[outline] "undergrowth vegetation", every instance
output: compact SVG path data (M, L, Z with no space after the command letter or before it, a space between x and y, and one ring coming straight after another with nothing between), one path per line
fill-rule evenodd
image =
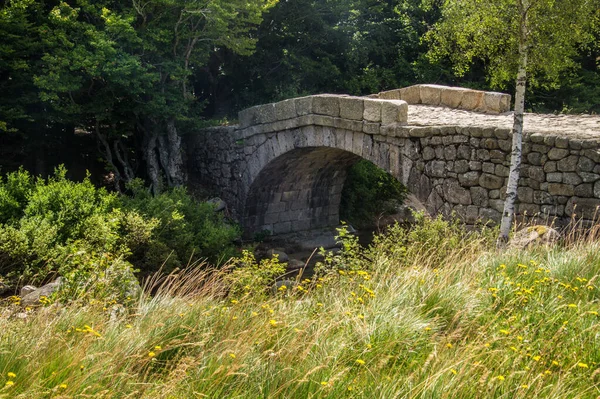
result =
M53 176L48 179L35 178L23 169L0 178L0 283L17 288L25 284L37 284L46 282L58 275L63 277L60 296L70 299L86 296L100 300L108 298L120 300L132 294L137 283L133 273L135 269L145 276L161 268L168 272L198 259L207 258L215 264L225 262L235 253L232 241L240 234L237 227L226 224L223 216L215 212L213 205L193 200L183 189L175 189L152 197L141 182L135 181L129 186L130 196L121 196L96 187L87 179L79 183L67 180L65 168L58 168Z
M31 398L54 397L135 398L295 398L489 398L595 398L600 394L599 303L600 244L593 238L526 250L496 252L492 232L469 233L440 219L421 219L411 231L396 227L376 238L370 248L360 248L354 236L340 230L341 252L327 254L319 273L309 279L299 276L294 284L280 285L274 293L264 280L251 281L245 272L237 280L228 269L210 270L201 265L150 280L143 296L127 304L97 301L68 306L54 304L27 310L6 303L0 323L0 397ZM230 267L236 269L255 262L250 257Z

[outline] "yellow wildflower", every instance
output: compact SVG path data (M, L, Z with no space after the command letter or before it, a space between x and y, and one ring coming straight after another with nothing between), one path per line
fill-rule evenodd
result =
M67 384L65 383L63 383L59 385L59 388L64 389L68 388L67 387Z
M453 369L450 369L450 372L455 375L457 374L457 370Z
M272 319L269 321L270 325L274 327L278 325L278 322L276 320Z
M157 345L153 348L156 350L160 350L159 351L163 348L159 345Z
M504 381L505 379L506 378L502 375L500 375L495 378L500 381Z
M230 353L229 356L230 358L235 359L236 357L237 356L233 353Z
M16 378L16 374L12 372L8 372L7 376L10 378Z
M446 346L447 348L451 348L454 346L450 343L447 343Z
M327 381L321 381L321 385L324 386L326 386L330 383Z
M578 367L583 368L587 368L585 369L589 368L588 364L580 362L579 364L578 362Z
M14 381L9 381L11 380L8 381L5 383L5 387L9 387L13 385L14 385Z
M363 365L365 364L365 361L361 359L357 359L355 362L356 364Z
M156 356L156 353L152 351L151 350L148 354L148 357L153 358Z

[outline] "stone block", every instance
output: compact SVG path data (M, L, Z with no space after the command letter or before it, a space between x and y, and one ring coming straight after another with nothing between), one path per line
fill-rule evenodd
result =
M459 173L459 174L466 173L470 171L469 162L466 160L462 159L457 161L454 164L454 172Z
M480 176L479 181L479 185L482 187L489 189L500 189L504 184L504 178L499 177L491 174L485 173Z
M471 195L469 190L464 188L460 185L458 181L454 180L446 180L444 183L444 192L446 201L450 203L464 205L471 205Z
M517 197L520 203L533 203L534 197L533 199L534 190L528 187L518 187L517 192Z
M584 198L572 197L567 203L565 208L565 212L567 216L577 219L581 218L589 220L597 220L600 215L600 200L592 198Z
M396 89L397 90L392 90L379 93L379 99L390 100L400 100L401 98L401 94L400 90Z
M600 179L600 175L593 173L580 172L578 173L584 183L592 183Z
M383 100L364 99L364 105L363 120L370 122L381 122L381 111Z
M433 177L446 177L446 162L442 161L434 161L427 163L426 168L426 170L425 168L427 174Z
M367 134L379 134L380 132L380 126L382 126L378 123L364 121L363 123L363 127L362 131Z
M583 181L581 177L577 174L572 172L567 172L569 173L564 173L563 178L563 183L573 185L577 185L581 183Z
M405 101L395 100L389 100L387 101L382 101L381 108L381 120L382 124L386 124L406 123L408 118L408 105Z
M581 156L577 164L577 171L586 172L592 172L594 168L596 165L594 161L584 156Z
M295 106L298 117L299 116L309 115L313 113L313 99L312 95L307 97L302 97L294 99L295 103Z
M498 164L496 165L495 166L495 175L497 176L504 177L508 177L509 175L509 171L510 171L508 167Z
M569 142L568 138L564 137L556 137L554 146L557 148L559 148L564 149L569 148Z
M470 160L469 165L470 170L475 170L477 171L482 170L482 163L478 161L471 161Z
M571 185L556 183L549 183L548 186L548 193L554 196L573 196L574 194L574 187Z
M557 166L557 162L553 161L549 161L545 163L543 167L544 172L549 173L555 172L558 170Z
M561 183L563 179L563 174L559 172L554 172L552 173L548 173L546 176L546 181L553 183Z
M548 193L544 191L534 191L533 196L533 203L541 205L546 204L554 204L554 198Z
M557 167L559 171L568 172L574 172L577 168L579 157L575 155L569 155L569 156L562 159L557 163Z
M568 149L555 148L551 148L548 152L548 158L551 160L560 160L568 156L570 152L569 151Z
M574 191L574 195L578 197L592 198L594 195L593 189L593 185L591 184L581 184L577 186L576 186Z
M461 102L465 91L468 91L468 89L460 88L446 88L441 90L440 104L447 107L454 108L459 108Z
M594 193L594 197L596 198L600 198L600 181L597 181L594 185L594 190L593 188Z
M479 182L480 173L477 171L471 171L464 173L460 174L458 178L461 185L461 186L468 187L475 186L480 183Z
M465 92L464 91L460 106L461 109L470 110L476 110L481 109L484 104L484 92L472 90L469 90Z
M495 169L496 165L492 163L488 162L484 162L482 165L482 170L484 173L495 174Z
M409 87L403 88L399 90L399 95L401 100L405 101L409 104L421 104L420 85L415 85Z
M452 161L456 159L457 151L456 152L456 148L454 145L451 145L444 147L444 158L447 160Z
M432 105L436 106L441 104L441 93L445 88L445 86L424 84L425 85L420 85L420 98L422 104Z
M479 218L484 222L488 222L490 221L498 223L501 219L501 212L503 211L498 211L493 209L487 208L480 208L479 213Z
M485 188L481 187L471 187L470 190L471 197L473 205L475 205L481 207L487 207L489 203L489 197L488 192Z
M333 95L318 95L313 97L313 113L321 115L336 117L340 117L340 105L339 96Z
M523 215L533 216L534 215L539 214L541 209L539 205L526 203L521 203L517 204L517 213Z
M527 170L527 174L529 178L539 182L541 182L545 181L545 179L546 175L541 167L537 166L530 166Z
M284 120L289 119L296 118L297 115L296 110L296 105L295 107L296 102L292 99L291 100L287 100L279 102L274 104L275 110L275 116L277 120Z
M364 112L364 101L362 98L352 97L342 97L339 99L340 103L340 117L345 119L354 120L363 120Z
M434 159L436 156L435 151L432 147L428 146L423 148L422 156L424 161L428 161Z
M510 95L505 94L501 93L491 92L485 92L484 97L484 112L496 114L501 113L508 112L510 109ZM509 99L504 99L507 95Z

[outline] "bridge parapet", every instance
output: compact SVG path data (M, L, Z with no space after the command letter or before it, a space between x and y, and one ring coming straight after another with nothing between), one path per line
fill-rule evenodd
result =
M503 93L483 91L457 87L452 87L428 84L422 84L389 91L381 92L373 97L388 100L402 100L412 105L422 104L424 105L443 106L455 109L460 109L477 112L493 114L505 113L510 111L511 96Z

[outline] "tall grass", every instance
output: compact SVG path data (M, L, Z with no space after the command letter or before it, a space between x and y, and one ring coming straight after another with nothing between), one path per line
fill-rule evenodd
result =
M429 226L433 232L408 235L395 230L375 241L371 249L359 250L331 264L332 273L281 289L278 294L227 296L227 284L221 273L198 267L152 281L147 288L148 294L126 309L111 303L93 303L82 306L53 305L28 311L25 318L16 307L6 305L0 317L0 397L5 398L294 398L532 398L594 398L600 395L599 296L600 244L593 239L523 251L495 252L493 240L481 234L467 235L450 226ZM360 267L346 268L347 257L354 257Z

